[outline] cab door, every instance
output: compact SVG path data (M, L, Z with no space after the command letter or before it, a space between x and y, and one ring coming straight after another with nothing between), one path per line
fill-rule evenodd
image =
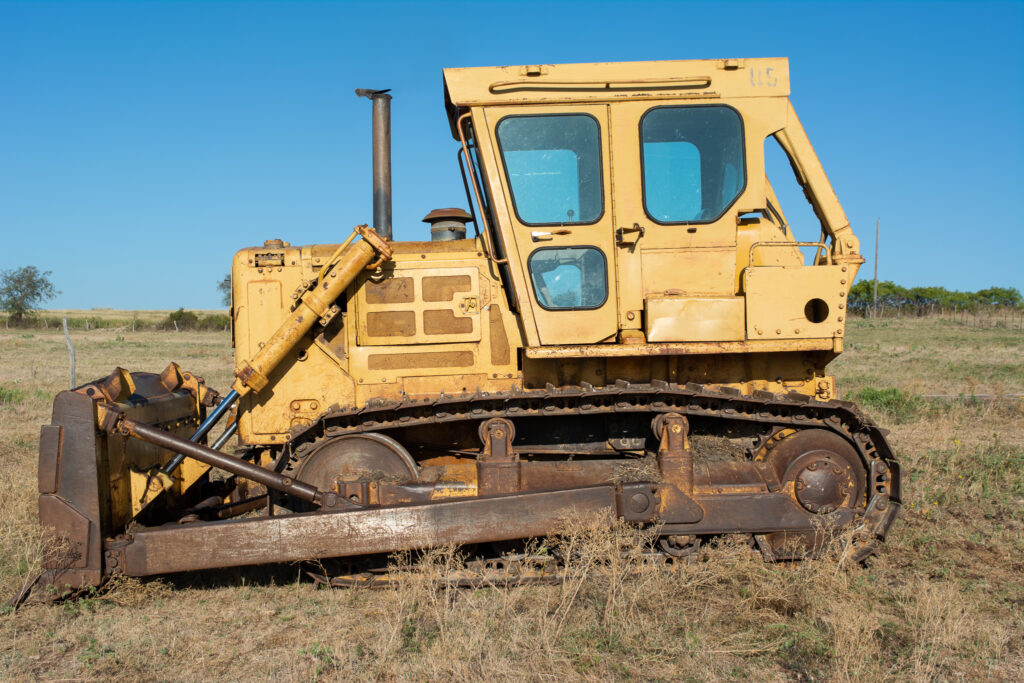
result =
M617 333L614 229L606 105L548 105L535 107L488 107L484 112L498 178L491 181L494 209L519 295L525 335L530 345L588 344L613 341Z
M611 105L613 180L616 221L613 232L618 289L618 326L650 342L723 341L745 339L744 298L739 295L736 250L737 203L747 190L747 155L743 121L737 109L725 104L686 103L677 101L627 101Z

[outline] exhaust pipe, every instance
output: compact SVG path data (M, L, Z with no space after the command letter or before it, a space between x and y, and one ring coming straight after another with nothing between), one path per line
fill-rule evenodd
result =
M391 170L390 96L387 90L355 89L355 94L360 97L366 97L373 102L372 115L373 205L373 226L378 234L386 240L392 240Z

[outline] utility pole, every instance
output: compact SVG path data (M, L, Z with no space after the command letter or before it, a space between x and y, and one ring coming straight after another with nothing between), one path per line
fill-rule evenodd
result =
M878 254L879 228L880 218L876 218L876 235L874 261L874 276L873 299L873 317L877 317L878 278Z

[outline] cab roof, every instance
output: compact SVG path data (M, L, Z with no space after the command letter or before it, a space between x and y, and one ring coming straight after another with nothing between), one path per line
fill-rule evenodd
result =
M640 97L724 97L785 96L790 94L790 61L783 56L751 59L683 59L660 61L624 61L585 63L577 65L538 65L514 67L478 67L444 70L444 86L447 100L459 107L482 104L509 104L529 102L604 101L611 99L634 99Z
M770 96L785 97L789 95L788 58L747 58L743 59L688 60L484 67L443 69L446 108L454 133L455 121L465 108L473 106L581 102L607 102L622 99L709 99Z

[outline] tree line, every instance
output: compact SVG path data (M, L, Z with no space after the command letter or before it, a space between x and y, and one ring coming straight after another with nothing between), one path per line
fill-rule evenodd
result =
M941 310L953 309L975 311L981 308L993 307L1016 308L1024 307L1024 298L1016 288L993 287L971 292L963 292L936 286L906 288L889 281L878 281L878 308L891 309ZM848 307L851 312L863 315L873 309L874 287L872 280L860 280L853 285L848 296Z

